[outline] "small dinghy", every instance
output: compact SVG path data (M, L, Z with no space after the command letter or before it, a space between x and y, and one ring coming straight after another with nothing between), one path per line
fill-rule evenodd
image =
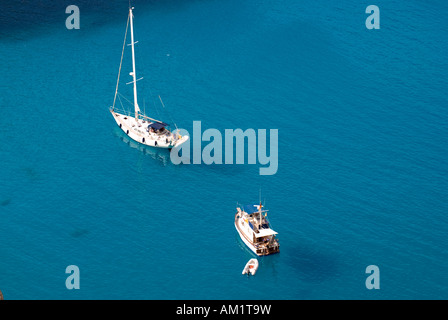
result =
M245 267L242 272L242 274L248 274L255 275L256 272L258 268L258 260L254 258L252 259L250 259L245 266Z

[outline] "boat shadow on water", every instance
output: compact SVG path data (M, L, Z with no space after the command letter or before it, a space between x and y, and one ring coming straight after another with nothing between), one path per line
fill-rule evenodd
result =
M289 255L287 262L299 275L302 280L313 283L319 283L330 280L338 276L340 269L340 265L336 257L330 254L317 251L313 249L299 246L294 248L294 254Z
M156 148L139 143L132 139L127 135L118 127L113 127L113 134L130 147L136 149L145 155L148 155L155 160L159 161L162 166L175 165L171 162L170 155L171 149ZM193 159L189 158L191 166L190 167L199 172L204 169L224 175L231 176L237 176L248 170L248 166L244 165L235 165L213 164L208 164L202 163L193 165ZM185 165L181 163L176 166L179 166Z
M136 149L142 153L142 154L147 155L156 160L163 166L166 166L172 163L170 159L170 150L168 149L156 148L141 144L133 140L126 135L120 128L116 127L113 131L113 134L130 147Z
M11 202L11 198L7 198L1 201L0 202L0 206L6 206L10 204Z

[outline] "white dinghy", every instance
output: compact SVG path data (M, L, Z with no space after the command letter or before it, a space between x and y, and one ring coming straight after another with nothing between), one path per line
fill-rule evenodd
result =
M249 260L245 266L245 267L242 272L242 274L248 274L255 275L256 271L257 271L258 267L259 264L257 259L253 258Z

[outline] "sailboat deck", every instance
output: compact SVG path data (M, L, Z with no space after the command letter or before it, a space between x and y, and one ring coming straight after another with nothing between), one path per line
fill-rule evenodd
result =
M151 146L163 148L171 148L176 145L179 145L187 140L189 136L186 136L179 138L168 130L164 128L163 132L158 132L156 131L152 132L148 126L155 123L144 119L135 119L134 117L116 112L116 111L111 110L111 114L112 113L116 122L123 131L131 138L136 141L146 145Z

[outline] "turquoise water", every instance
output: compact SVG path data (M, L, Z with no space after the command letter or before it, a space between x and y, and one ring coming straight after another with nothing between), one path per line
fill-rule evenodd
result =
M192 132L193 121L202 121L202 129L279 129L279 172L270 176L259 176L259 165L172 165L168 151L145 148L128 140L117 127L107 108L112 104L127 14L127 1L82 1L53 4L47 1L0 4L0 140L0 159L0 289L6 299L447 299L448 221L447 189L448 101L446 94L448 7L445 1L376 1L381 11L381 30L367 30L365 24L367 3L352 1L134 1L137 72L145 78L138 83L140 97L146 97L146 110L149 114L159 94L177 125ZM279 232L281 254L260 258L260 268L254 278L240 275L245 263L253 256L238 237L233 224L236 203L258 202L260 187L273 228ZM65 6L78 3L81 14L81 30L65 29ZM67 290L65 267L76 264L80 270L80 290ZM381 289L366 290L367 265L379 266Z

